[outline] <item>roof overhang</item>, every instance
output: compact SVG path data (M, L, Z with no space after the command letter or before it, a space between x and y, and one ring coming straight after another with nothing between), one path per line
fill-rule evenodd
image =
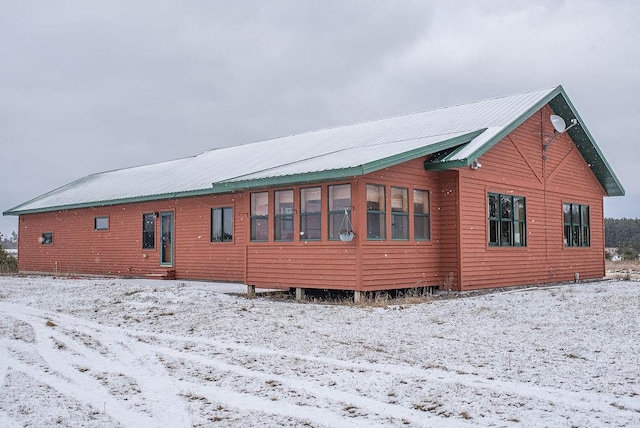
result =
M573 127L567 131L577 148L600 183L608 196L621 196L625 195L625 190L597 145L594 139L584 124L562 87L558 86L537 103L524 112L508 126L496 131L490 128L470 142L424 164L426 170L444 170L468 166L521 125L538 110L549 104L553 111L567 122L574 118L578 120L579 125Z

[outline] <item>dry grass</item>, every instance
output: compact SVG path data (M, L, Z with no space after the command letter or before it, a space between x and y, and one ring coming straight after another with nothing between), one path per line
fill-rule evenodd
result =
M606 269L606 274L608 278L620 280L624 280L628 281L633 280L640 281L640 261L631 261L627 260L621 261L611 261L607 260L605 265Z

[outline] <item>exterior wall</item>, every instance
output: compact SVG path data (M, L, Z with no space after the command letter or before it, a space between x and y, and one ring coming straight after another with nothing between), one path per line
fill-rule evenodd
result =
M21 272L34 272L136 276L166 273L167 269L175 269L181 278L214 279L224 281L244 281L245 247L238 244L244 241L245 231L245 218L239 216L234 223L235 242L210 243L210 209L221 206L243 206L243 194L223 195L160 201L24 215L19 218L19 247L21 254L18 267ZM142 249L142 214L155 212L174 212L175 244L173 267L160 267L160 239L159 218L156 222L154 249ZM109 229L105 231L94 231L94 220L96 216L109 216ZM44 245L39 242L43 232L53 232L53 245Z
M309 184L234 193L24 215L19 220L19 269L23 272L36 272L133 276L165 273L168 269L175 270L176 278L240 282L261 287L294 287L367 291L428 286L459 290L570 280L579 272L581 278L604 277L603 190L567 134L562 134L546 153L547 159L543 160L541 133L553 134L548 118L552 111L546 106L481 157L479 169L462 168L441 172L424 171L422 158L360 177L333 183ZM488 245L487 196L489 192L518 195L526 198L527 245L523 247L493 247ZM349 242L328 240L328 185L351 184L355 238ZM154 249L142 249L142 215L156 212L174 212L175 251L172 266L160 266L160 218L156 222L156 244ZM563 201L590 206L591 247L565 247L563 243ZM305 241L300 238L300 189L319 186L322 190L321 240ZM384 185L386 190L386 240L367 240L366 184ZM294 190L293 242L274 242L274 191L285 189ZM409 240L391 239L391 186L409 189ZM250 193L269 192L269 241L250 242ZM430 241L416 241L413 235L413 188L430 192ZM234 207L233 242L211 242L211 208ZM94 231L94 219L98 216L109 216L109 231ZM39 240L43 232L53 232L53 245L42 245Z
M460 168L461 237L462 251L461 258L462 276L460 284L462 289L468 289L573 280L576 272L582 279L604 277L603 189L567 134L562 134L546 152L547 159L543 160L542 144L550 139L539 133L554 134L548 119L553 112L546 106L486 153L479 160L482 166L476 170ZM493 247L488 245L488 223L487 200L489 192L524 196L526 200L526 247ZM590 221L591 247L565 247L563 240L563 202L583 204L590 206Z
M260 287L295 287L356 290L374 290L441 285L449 273L441 274L441 258L448 270L457 270L456 243L444 245L446 252L439 251L443 239L451 239L457 232L455 187L457 182L456 173L437 173L424 171L422 160L418 159L359 178L339 182L256 190L269 192L269 242L253 242L249 240L250 222L250 192L205 196L26 215L20 216L20 272L35 272L129 276L138 277L175 270L176 278L242 282ZM417 241L413 239L412 216L410 222L410 240L391 241L391 198L387 197L387 239L383 241L367 241L365 196L366 183L385 185L390 196L390 186L406 187L409 191L412 215L412 189L429 190L431 199L431 241ZM328 239L328 187L333 184L350 184L352 195L352 221L356 236L350 243ZM142 248L142 215L156 212L174 212L174 257L172 266L160 266L160 217L156 221L156 247L148 250ZM322 240L306 241L300 239L299 197L301 188L322 187ZM274 191L292 189L294 195L293 242L274 242ZM234 236L232 242L210 242L211 224L211 208L232 206L234 210ZM99 216L109 216L109 230L94 231L94 219ZM53 245L42 245L39 240L43 232L53 232ZM441 205L447 207L442 210L434 208Z
M360 179L360 197L356 204L358 246L361 252L360 270L362 275L361 290L365 291L432 286L443 286L450 274L449 281L455 281L457 270L456 243L450 239L455 238L457 232L455 173L437 173L424 171L423 159L417 159L394 167L366 175ZM366 184L384 185L386 190L386 240L367 240L366 219ZM409 192L409 240L393 240L391 236L391 186L408 188ZM430 219L431 239L427 241L414 240L413 232L413 189L430 191Z
M256 192L269 192L268 242L254 242L249 239L249 225L245 228L247 235L243 243L246 248L246 270L245 283L264 288L287 288L291 287L353 290L358 287L359 275L357 267L358 259L357 238L350 242L328 240L328 184L351 184L352 204L357 198L357 180L348 180L332 183L316 183L299 186L292 186L273 189L258 189L246 192L244 212L250 214L250 194ZM314 187L321 187L321 239L316 241L305 241L300 238L300 189ZM275 224L274 215L274 192L278 190L293 190L294 199L293 228L293 241L274 241ZM354 218L354 229L357 224Z

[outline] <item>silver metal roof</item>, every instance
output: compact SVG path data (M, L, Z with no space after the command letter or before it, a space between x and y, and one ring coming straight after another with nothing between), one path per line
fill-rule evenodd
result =
M566 97L562 87L551 88L365 122L325 129L242 145L212 150L188 158L90 175L47 193L9 210L5 214L19 215L27 213L213 193L260 186L313 181L359 175L412 159L455 147L461 148L433 168L440 169L468 164L502 138L540 108L559 95ZM614 184L607 189L610 194L625 193L603 157L602 159Z

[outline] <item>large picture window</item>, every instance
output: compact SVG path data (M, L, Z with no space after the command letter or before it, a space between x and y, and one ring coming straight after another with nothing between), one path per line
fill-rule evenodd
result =
M143 214L143 219L142 248L145 249L155 249L155 223L157 215L154 212L149 214Z
M430 219L429 196L429 192L424 190L414 190L413 193L414 219L414 240L430 240Z
M250 241L268 241L268 192L260 192L258 193L252 193L250 199Z
M275 191L274 216L275 225L274 232L274 239L277 241L293 241L293 210L293 198L294 192L292 190Z
M590 247L590 221L589 206L569 203L564 203L563 206L564 230L564 246L571 246Z
M221 208L212 208L211 213L211 242L229 242L233 240L233 207L223 207Z
M321 234L321 187L314 187L312 188L304 188L300 190L300 236L301 240L320 240L322 235Z
M525 197L491 193L488 196L488 206L489 216L488 221L489 235L488 239L489 245L498 246L526 246L526 214Z
M408 199L409 193L407 188L391 187L391 217L392 239L397 240L405 240L409 239L409 201Z
M340 227L345 216L345 209L347 209L348 215L351 216L351 184L342 184L340 185L330 185L328 188L328 198L329 202L328 213L329 228L328 235L328 240L339 240Z
M367 184L366 188L367 224L367 239L372 240L382 240L386 239L386 206L385 187L381 185Z

